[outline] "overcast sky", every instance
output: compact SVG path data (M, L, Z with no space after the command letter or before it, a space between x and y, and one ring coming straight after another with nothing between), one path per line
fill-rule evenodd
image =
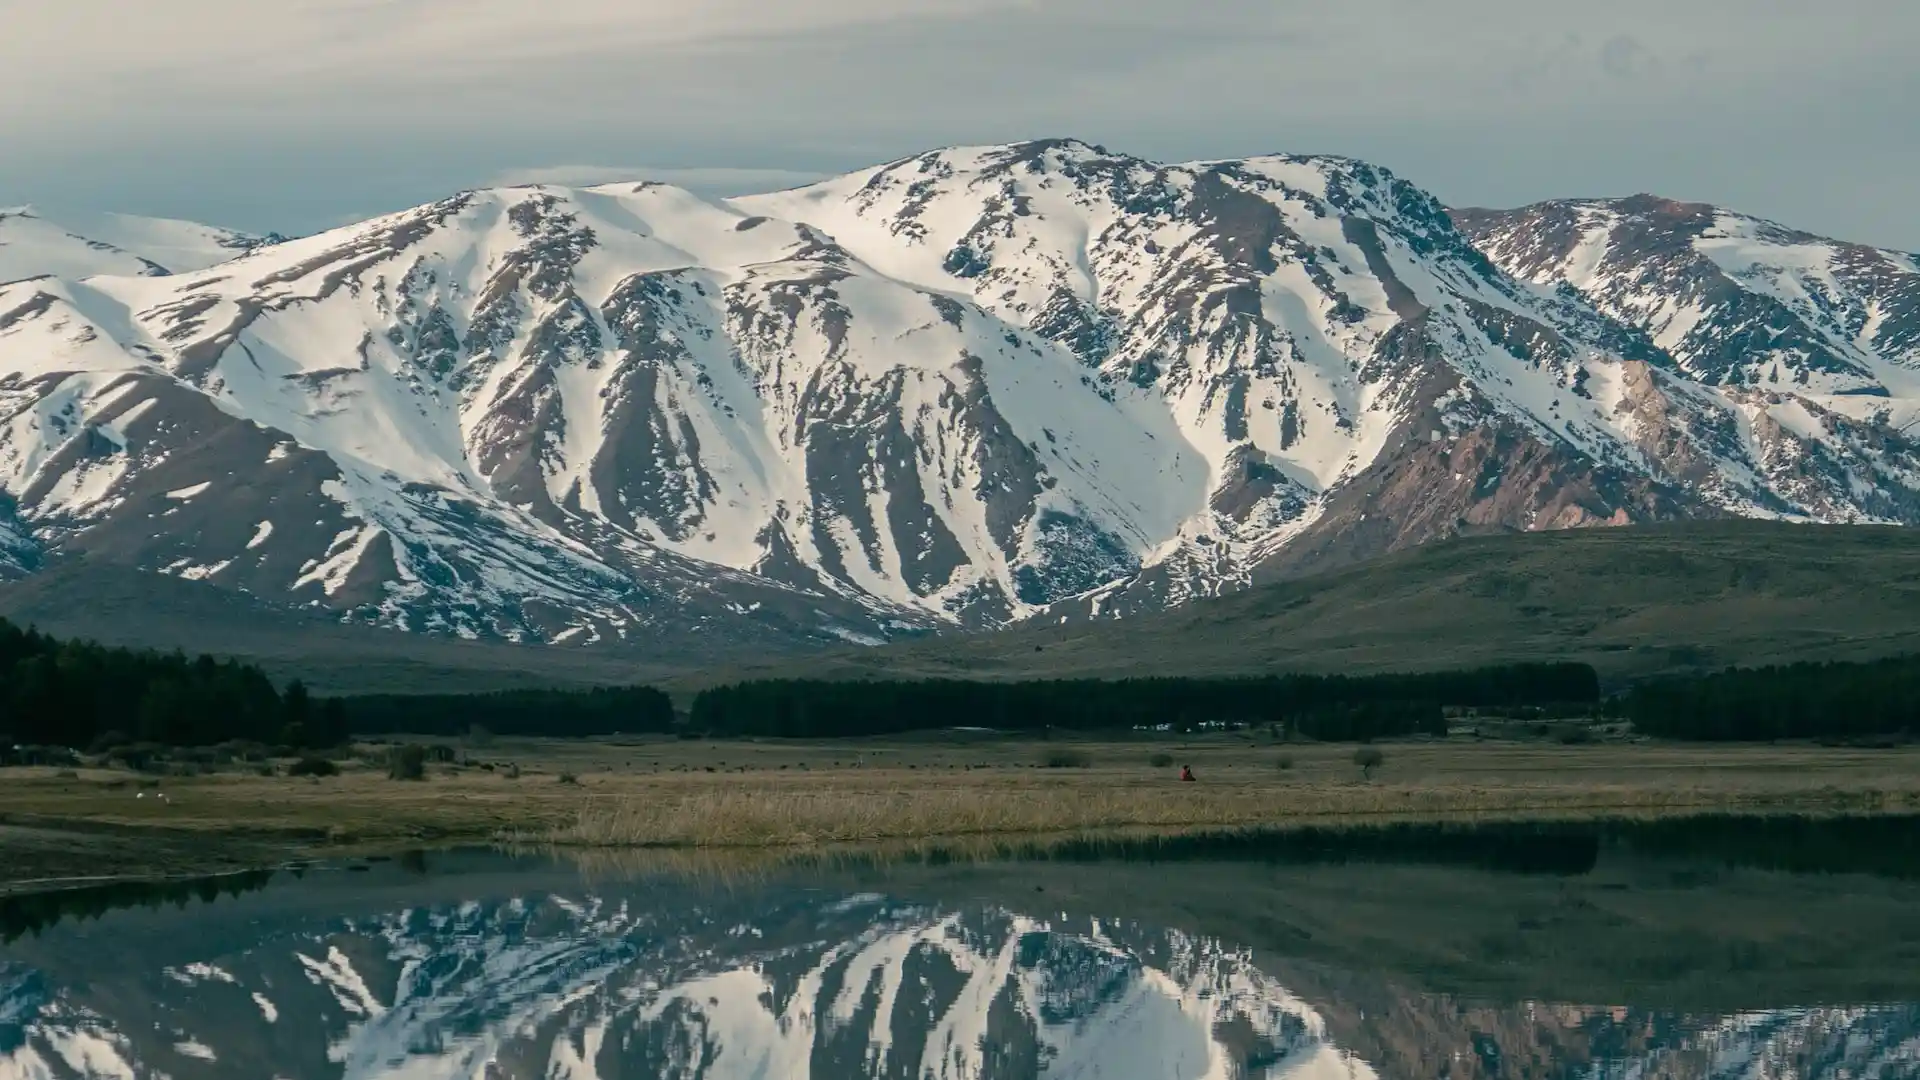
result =
M1068 134L1161 160L1285 151L1348 153L1386 165L1453 204L1513 205L1541 198L1650 192L1729 205L1844 238L1920 250L1920 0L743 0L0 0L0 205L30 201L51 212L109 210L188 217L257 230L308 231L492 182L657 176L716 194L782 186L943 145Z

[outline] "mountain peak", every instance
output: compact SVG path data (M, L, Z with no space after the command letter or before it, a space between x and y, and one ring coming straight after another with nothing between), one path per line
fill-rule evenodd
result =
M714 201L656 182L486 189L269 248L235 234L165 222L90 239L19 217L0 224L120 265L0 288L0 375L27 389L0 436L0 488L36 544L412 629L580 644L674 631L735 640L880 640L904 630L1124 614L1239 588L1259 573L1325 565L1474 529L1540 529L1732 513L1830 520L1920 520L1920 459L1897 427L1920 415L1920 303L1912 260L1764 228L1716 229L1712 209L1648 196L1448 214L1428 192L1364 160L1286 155L1164 165L1068 138L935 151L788 191ZM161 240L189 253L251 256L167 279ZM11 246L43 268L58 247Z

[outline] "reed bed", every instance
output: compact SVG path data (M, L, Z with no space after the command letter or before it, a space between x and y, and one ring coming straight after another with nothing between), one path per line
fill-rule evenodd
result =
M1189 833L1333 821L1576 819L1720 812L1759 813L1894 813L1920 809L1920 798L1911 792L1868 790L1729 791L1717 789L1582 785L1430 788L1358 784L1219 787L1101 787L1073 784L1030 789L956 786L798 790L737 788L586 797L571 819L543 832L515 832L509 839L565 846L705 849L794 848L884 843L1098 836L1130 832Z
M262 776L243 771L161 779L112 770L0 769L0 827L60 837L93 836L62 861L60 841L28 848L0 834L0 879L112 871L143 851L163 852L170 870L212 861L257 866L264 852L289 858L462 843L506 842L589 850L779 853L880 845L943 849L969 844L991 847L1128 834L1190 835L1297 825L1469 819L1513 821L1735 814L1876 814L1920 811L1920 747L1881 750L1801 746L1701 747L1666 744L1575 746L1450 742L1389 743L1370 781L1355 763L1353 746L1271 743L1218 736L1160 740L750 741L500 741L483 749L486 763L431 764L422 783L391 780L379 762L346 761L337 777ZM1192 764L1199 781L1178 781L1184 764Z

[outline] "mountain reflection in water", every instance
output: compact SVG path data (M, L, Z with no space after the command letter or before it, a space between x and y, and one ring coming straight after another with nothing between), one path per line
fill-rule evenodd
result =
M1758 921L1748 936L1797 949L1803 878L1770 870L1718 884L1667 859L1602 854L1582 879L1453 867L1288 865L1237 870L1216 860L1063 870L1048 864L780 875L728 883L659 875L607 879L555 861L464 852L352 874L329 870L182 888L116 908L96 897L0 946L0 1080L124 1077L439 1078L968 1078L1515 1077L1599 1080L1902 1080L1920 1076L1920 1003L1832 999L1702 1009L1684 1002L1615 1000L1585 1005L1480 997L1422 986L1418 973L1327 960L1370 950L1395 958L1445 937L1435 968L1459 942L1479 942L1500 969L1565 954L1584 964L1583 943L1540 923L1542 911L1598 920L1661 919L1670 891L1684 907L1725 903L1729 919ZM1465 889L1484 890L1494 911L1439 913L1469 921L1456 930L1399 929L1384 918L1345 933L1317 897L1352 895L1363 914L1385 894L1408 893L1405 921ZM1899 875L1827 878L1836 891L1886 892L1851 902L1859 920L1912 909L1913 885ZM1741 1001L1742 967L1768 968L1768 957L1714 943L1685 959ZM1548 942L1509 962L1488 929L1519 921L1521 938ZM1751 892L1778 886L1783 908L1752 908ZM1247 940L1216 932L1216 903ZM1845 980L1809 993L1844 993Z

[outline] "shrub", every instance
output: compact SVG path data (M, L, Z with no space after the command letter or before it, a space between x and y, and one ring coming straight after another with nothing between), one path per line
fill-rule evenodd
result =
M576 775L571 772L563 771L558 776L558 783L565 785L578 785L580 781Z
M1276 761L1276 765L1278 769L1285 771L1293 769L1295 765L1295 758L1290 754L1282 754Z
M1373 772L1385 764L1385 754L1377 748L1366 746L1356 751L1353 759L1355 764L1362 769L1363 777L1370 780Z
M1593 741L1592 731L1584 725L1566 726L1556 734L1557 741L1562 745L1583 745Z
M287 774L291 777L329 777L338 775L340 770L333 761L323 758L311 756L304 756L290 765Z
M157 771L167 758L166 748L149 743L133 743L114 747L108 754L109 759L120 763L129 769L140 772Z
M104 733L95 738L89 746L89 752L95 754L106 754L118 748L131 744L133 740L124 732L117 730L113 730Z
M1151 767L1164 769L1171 767L1174 763L1174 759L1171 754L1163 753L1156 753L1149 758Z
M263 744L255 741L235 739L216 744L210 751L215 761L241 763L255 763L265 760L268 755L268 748Z
M418 744L411 744L396 748L389 752L389 777L394 780L411 781L418 781L426 779L425 768L427 757L427 748Z
M1042 755L1040 764L1046 768L1053 769L1076 768L1087 768L1091 766L1091 760L1083 753L1072 750L1050 750Z

